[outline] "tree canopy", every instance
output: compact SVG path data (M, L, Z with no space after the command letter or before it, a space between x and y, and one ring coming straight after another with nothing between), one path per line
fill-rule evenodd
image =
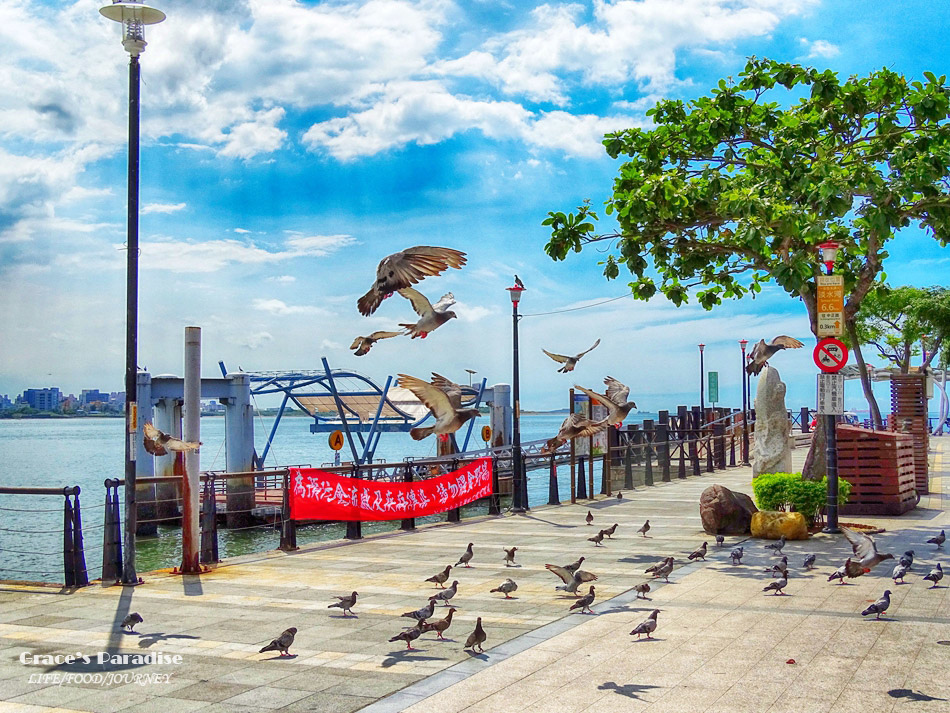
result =
M950 233L950 92L943 77L924 72L925 81L912 81L887 69L841 81L834 72L752 57L736 81L724 78L710 94L691 101L663 100L647 113L654 128L632 128L607 135L603 143L612 158L624 157L604 212L617 221L618 230L597 234L598 215L587 201L571 213L552 211L544 222L552 232L544 251L557 261L594 241L611 241L611 250L603 264L606 278L618 278L622 265L634 276L629 285L636 298L648 299L659 291L677 305L689 300L691 291L707 310L727 299L758 293L765 282L774 282L790 295L802 298L816 331L815 277L821 271L816 246L830 239L841 244L835 271L845 276L845 321L852 320L865 296L881 274L888 241L901 229L916 223L945 246Z

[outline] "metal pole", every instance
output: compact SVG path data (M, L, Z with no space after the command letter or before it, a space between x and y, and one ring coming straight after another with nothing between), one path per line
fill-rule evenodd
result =
M513 473L513 503L512 512L517 513L526 513L527 505L524 496L524 475L520 431L520 389L519 366L518 302L513 300L512 305L513 329L513 398L514 402L512 463Z
M124 558L122 578L122 585L133 585L138 583L135 565L135 540L137 521L135 457L137 446L137 406L136 401L138 293L138 251L139 157L139 103L140 69L138 55L131 55L129 70L129 127L127 225L127 284L126 288L127 308L125 398L126 435L125 440L125 507Z
M185 455L185 476L182 480L183 500L181 573L200 573L199 556L200 537L199 514L199 481L200 457L197 451L188 451ZM184 413L183 436L185 441L200 441L200 374L201 352L201 329L197 327L185 327L184 362Z
M700 407L704 412L705 408L704 370L704 343L699 345L700 367Z
M836 433L836 417L832 415L825 415L827 478L828 483L826 513L826 525L823 532L833 534L841 533L838 524L838 479Z
M744 343L741 347L742 358L741 356L741 374L742 394L743 425L742 430L742 465L749 465L749 445L748 422L748 383L746 371L746 349Z

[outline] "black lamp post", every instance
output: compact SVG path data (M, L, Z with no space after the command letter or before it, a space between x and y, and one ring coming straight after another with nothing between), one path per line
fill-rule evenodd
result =
M124 554L122 584L130 585L139 583L135 568L135 537L137 525L135 464L137 445L137 406L136 401L137 361L138 277L139 155L139 99L140 73L139 56L145 49L144 29L146 25L157 24L165 19L164 13L137 0L114 0L113 4L100 8L100 13L109 19L123 24L122 46L130 54L129 77L129 129L127 224L127 282L126 297L127 309L125 395L126 432L125 437L125 527L123 540Z
M701 413L705 414L705 403L704 380L704 364L703 355L705 344L702 343L698 344L700 360L700 403ZM703 416L704 420L705 416Z
M746 348L749 340L741 339L739 343L741 350L741 379L743 422L742 465L749 465L749 446L748 423L748 383L746 369Z
M837 466L836 419L834 414L824 414L826 446L827 497L826 504L826 525L822 532L832 534L837 534L841 532L838 525L838 502L839 490ZM832 274L839 243L828 241L818 246L821 256L821 261L825 264L828 276Z
M524 287L518 284L507 289L512 303L513 333L513 374L512 385L514 406L513 415L512 444L512 458L513 492L512 511L516 513L524 513L528 509L526 481L523 465L520 432L520 380L519 375L518 306Z

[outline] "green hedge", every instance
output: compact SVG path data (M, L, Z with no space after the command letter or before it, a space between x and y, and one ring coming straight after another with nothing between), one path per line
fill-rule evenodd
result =
M800 473L775 473L761 475L753 480L752 485L757 507L763 510L797 511L802 513L811 527L822 516L827 500L827 477L820 480L804 480ZM839 477L839 487L838 500L840 505L846 503L851 491L851 483Z

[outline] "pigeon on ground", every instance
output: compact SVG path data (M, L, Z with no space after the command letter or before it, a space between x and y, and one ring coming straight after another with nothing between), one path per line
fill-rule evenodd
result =
M634 586L634 590L638 593L635 598L639 599L640 598L647 599L646 594L651 590L649 582L644 582Z
M655 573L659 569L674 561L674 557L667 557L644 570L646 574L647 573Z
M130 632L134 632L134 627L135 625L144 621L142 617L136 612L132 612L123 619L120 626L122 629L127 628Z
M402 617L412 618L421 621L428 619L433 615L435 607L436 597L430 597L427 605L417 610L401 614Z
M787 586L788 580L786 575L777 580L770 582L767 586L763 588L763 591L767 591L774 590L775 595L782 594L784 595L783 589Z
M716 534L718 535L715 535L716 547L720 547L724 546L724 536L720 534Z
M518 548L513 546L511 549L503 548L505 553L505 566L507 567L511 566L515 564L515 553Z
M399 294L407 299L420 318L414 323L399 323L399 326L406 328L405 334L409 334L413 340L418 337L424 339L433 331L453 318L457 318L457 314L448 308L455 304L455 297L451 292L444 295L433 305L424 295L412 288L404 288L399 290Z
M556 586L555 590L562 591L578 596L578 587L586 582L597 580L597 576L583 570L577 570L565 584Z
M590 510L588 510L586 517L586 522L588 526L591 526L593 522L594 518Z
M855 565L849 557L844 564L838 568L830 575L828 577L827 581L831 582L836 579L839 580L839 584L844 584L844 580L847 575L849 569L853 566L858 566L860 565Z
M342 596L337 596L338 602L328 605L328 608L333 608L337 607L342 609L344 616L347 616L348 612L352 614L351 609L355 604L357 599L358 593L354 590L350 595L341 597Z
M467 568L471 568L469 563L473 557L473 543L469 542L467 547L465 551L456 564L456 566L463 565Z
M945 531L941 530L937 536L931 538L926 541L929 544L935 544L939 549L946 540Z
M796 339L785 335L781 335L776 337L768 344L762 339L754 346L749 356L749 363L746 367L746 373L752 375L758 375L766 363L774 354L783 349L790 348L801 348L804 344Z
M648 639L652 638L651 634L656 630L657 624L657 616L660 610L654 609L648 617L648 618L636 626L630 633L631 635L636 634L639 640L642 634L646 634Z
M146 422L143 427L144 434L143 439L145 449L150 455L161 456L166 455L170 452L183 452L196 451L203 444L200 442L190 442L177 439L155 427L151 422Z
M744 551L744 547L739 546L733 549L730 555L733 561L733 565L741 564L741 559L743 555Z
M894 569L891 576L895 583L895 584L901 584L905 583L904 578L907 572L907 567L901 564L897 564Z
M407 644L407 650L414 650L410 643L417 639L422 634L425 621L424 619L419 619L413 627L409 628L389 639L390 642L400 641L405 641Z
M448 587L443 589L431 597L438 601L441 601L446 606L448 606L448 601L456 595L459 583L458 580L454 580L452 584Z
M279 651L281 656L290 655L289 648L293 643L297 630L294 626L285 630L281 635L259 650L259 654L270 651Z
M452 568L452 565L447 565L443 571L426 579L425 581L435 583L444 589L444 584L448 579L449 573Z
M803 565L804 568L809 570L813 568L816 561L816 554L809 554L804 558Z
M912 569L912 566L915 554L913 550L908 550L900 557L899 562L901 565L905 566L908 570Z
M357 336L349 348L354 351L354 356L362 356L368 353L377 341L384 339L400 336L404 332L384 331L376 331L367 336Z
M618 491L617 496L617 500L621 500L623 499L623 495L622 492Z
M937 563L933 569L928 574L923 577L924 580L932 581L933 585L929 588L936 588L943 577L943 572L941 564Z
M595 598L595 589L594 585L591 585L588 593L582 597L570 606L569 610L580 609L582 613L588 613L593 614L590 606L593 602Z
M471 648L475 651L476 647L478 651L483 652L482 644L486 641L487 637L485 630L482 627L482 617L477 617L475 630L471 633L466 641L464 648Z
M588 541L594 542L596 546L602 546L602 542L605 535L605 531L601 530L594 537L588 538L587 537Z
M546 569L560 578L565 584L569 584L577 572L582 572L584 577L589 577L589 579L582 579L582 581L596 581L597 576L579 569L585 558L582 557L573 563L563 567L551 564L545 564Z
M699 558L705 561L705 555L707 552L707 542L704 541L701 547L692 552L688 557L689 560L693 560Z
M504 594L506 599L511 599L510 594L517 590L518 586L511 578L507 578L504 582L497 587L490 590L490 593L495 593L499 592Z
M445 618L430 622L423 622L422 629L422 633L433 631L437 633L438 638L444 640L443 633L448 629L452 622L453 614L457 611L454 607L450 607Z
M862 617L872 613L876 614L876 619L880 619L880 615L888 609L890 605L890 590L885 590L880 598L861 612Z
M465 253L450 248L426 246L416 246L398 252L384 258L377 267L376 280L372 288L358 300L357 305L361 314L368 317L376 310L383 300L402 288L407 288L429 276L439 275L450 267L459 269L466 264Z
M598 401L607 408L608 414L606 418L607 424L618 429L622 428L622 423L630 411L637 408L635 402L626 400L631 389L612 377L607 376L604 381L607 387L605 395L598 393L575 384L575 388L583 392L593 401Z
M653 574L655 578L663 577L667 583L669 582L668 578L670 573L673 571L673 557L668 558L666 563L654 571Z
M783 534L777 542L768 544L763 547L766 549L772 549L774 554L781 554L782 550L786 543L786 538Z
M549 454L557 450L560 446L568 441L578 437L588 437L608 428L606 421L593 421L576 412L568 415L562 423L556 436L548 440L542 448L540 453Z
M645 538L647 537L647 533L651 528L649 521L650 520L646 520L643 526L636 531Z
M429 427L418 427L410 429L410 436L415 440L421 440L434 433L444 437L459 430L466 421L479 415L478 408L461 408L461 386L433 372L433 379L431 383L416 377L403 374L398 375L397 385L411 391L429 410L435 420L434 425Z
M612 536L616 531L618 524L614 523L611 527L607 528L602 531L607 537L612 539Z
M543 349L542 350L545 354L555 361L564 365L556 371L560 373L566 373L574 370L577 363L583 356L597 347L600 343L599 337L592 347L574 356L568 356L555 354Z
M851 544L857 561L851 560L853 565L847 573L849 577L857 577L869 572L875 566L885 560L894 558L892 554L880 554L874 541L871 537L854 531L841 525L841 530Z
M783 576L787 576L787 557L783 556L782 561L779 563L765 569L765 573L771 573L772 577L776 574L780 574Z

